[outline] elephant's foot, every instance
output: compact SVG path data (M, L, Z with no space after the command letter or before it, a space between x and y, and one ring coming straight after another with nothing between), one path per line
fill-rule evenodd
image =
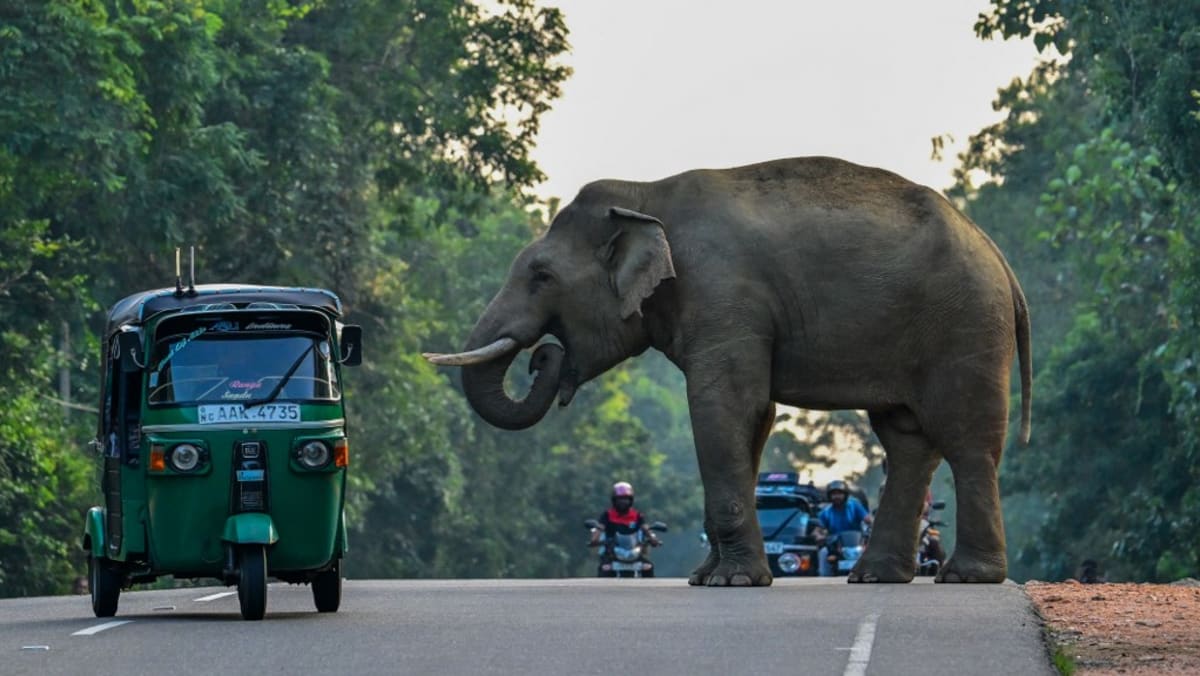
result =
M773 578L769 568L765 561L748 562L744 561L732 561L723 559L720 563L708 576L705 584L710 587L733 587L768 586L772 584Z
M915 574L915 567L914 558L903 556L871 556L869 547L868 553L858 561L847 577L848 583L910 583Z
M1006 579L1007 571L1004 553L987 555L983 554L977 554L958 548L948 561L942 566L935 579L939 583L1001 583Z
M688 581L689 585L696 586L701 586L706 585L711 574L718 566L719 562L719 558L715 549L710 551L704 562L693 571Z

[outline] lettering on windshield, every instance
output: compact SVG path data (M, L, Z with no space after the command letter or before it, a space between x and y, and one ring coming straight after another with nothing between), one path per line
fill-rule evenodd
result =
M150 384L152 386L156 385L158 380L159 374L165 366L172 358L192 341L207 331L207 327L201 327L194 330L182 339L171 344L168 350L168 354L161 360L155 370L151 375Z
M292 324L288 324L267 322L253 322L246 325L245 330L289 330L292 328Z

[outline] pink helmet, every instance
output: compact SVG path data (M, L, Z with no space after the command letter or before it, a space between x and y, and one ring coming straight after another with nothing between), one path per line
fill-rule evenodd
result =
M627 496L631 498L634 496L634 491L632 486L629 482L621 481L614 484L612 488L612 497Z

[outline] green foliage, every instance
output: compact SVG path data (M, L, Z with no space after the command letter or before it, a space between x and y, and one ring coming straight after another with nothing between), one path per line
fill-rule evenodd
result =
M6 410L0 415L2 595L63 591L83 564L78 545L82 514L96 487L92 464L80 452L84 415L66 415L50 399L61 367L72 375L71 401L95 401L95 335L101 309L128 293L174 281L173 247L194 243L198 252L198 282L235 281L332 287L342 295L352 320L364 324L372 341L369 362L350 379L355 471L349 515L357 544L368 531L400 550L418 550L429 543L429 525L450 533L488 504L472 500L471 483L501 483L465 449L478 448L482 457L523 457L515 440L477 431L453 384L418 357L429 341L450 342L465 334L472 308L489 295L498 268L540 223L512 193L541 179L528 154L539 121L569 71L554 61L567 47L561 14L524 0L486 6L452 0L291 3L218 0L142 0L131 2L55 0L8 3L0 30L0 307ZM451 555L434 553L401 559L396 571L411 575L455 574L455 567L439 568ZM475 267L438 284L417 279L412 269L435 276L453 256ZM521 568L530 553L500 551L488 575ZM619 441L630 437L601 420L595 436ZM497 527L492 535L466 540L469 547L483 548L504 537ZM66 329L76 338L66 351L52 347ZM620 409L613 425L639 429Z
M1035 322L1035 352L1041 354L1034 401L1035 436L1032 448L1009 450L1003 474L1013 577L1068 577L1085 557L1104 561L1110 579L1168 579L1200 570L1200 495L1197 491L1197 334L1199 205L1196 199L1200 135L1191 88L1200 69L1200 42L1195 27L1200 8L1190 2L1142 4L997 0L975 27L981 36L1034 36L1041 48L1052 44L1071 61L1042 66L1031 78L1002 91L997 106L1010 109L1006 120L975 137L965 158L957 194L975 218L994 233L1026 284ZM977 167L1000 179L975 190L965 178ZM1019 208L1018 214L1004 214L1004 203ZM1053 281L1064 291L1056 297Z
M0 314L5 375L0 391L12 403L0 416L0 595L62 592L81 571L80 521L97 488L94 463L78 450L92 419L57 405L56 376L71 374L70 401L94 402L100 310L126 294L174 282L174 247L196 246L198 282L247 282L331 287L368 334L366 362L348 377L352 467L347 513L352 551L346 571L353 576L547 576L588 573L595 553L584 547L583 519L600 512L612 481L626 478L638 486L640 507L677 527L700 522L700 496L681 377L665 360L642 360L580 391L572 408L553 411L544 424L518 435L485 426L466 408L454 370L439 371L420 358L420 351L458 345L501 282L511 257L546 225L544 214L519 193L543 177L528 155L541 118L570 71L556 61L567 45L562 13L527 0L481 3L452 0L283 1L183 0L10 2L0 32ZM661 569L680 574L694 559L680 546L679 562L660 557ZM69 330L74 344L54 346Z
M1073 658L1066 652L1062 646L1056 646L1052 658L1053 664L1055 668L1061 676L1073 676L1077 670L1077 666Z

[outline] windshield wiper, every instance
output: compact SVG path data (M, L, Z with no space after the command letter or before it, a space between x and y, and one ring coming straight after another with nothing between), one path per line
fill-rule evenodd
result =
M288 381L305 360L314 347L315 343L310 343L286 372L277 384L268 395L260 399L243 402L243 410L248 410L256 406L264 405L274 400L280 393Z

